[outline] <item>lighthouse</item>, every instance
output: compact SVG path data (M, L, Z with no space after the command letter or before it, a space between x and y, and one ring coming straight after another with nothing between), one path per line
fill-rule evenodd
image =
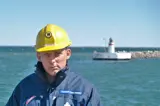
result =
M108 53L115 53L115 46L113 41L111 37L109 40L108 47Z
M112 38L109 38L108 47L108 52L104 51L106 52L93 52L92 58L94 59L92 60L130 60L131 58L131 53L127 52L116 52L115 50L115 46L114 42Z

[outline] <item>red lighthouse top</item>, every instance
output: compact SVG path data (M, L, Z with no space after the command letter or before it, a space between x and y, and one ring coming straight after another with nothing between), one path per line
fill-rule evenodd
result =
M114 45L113 39L111 37L109 40L109 46Z

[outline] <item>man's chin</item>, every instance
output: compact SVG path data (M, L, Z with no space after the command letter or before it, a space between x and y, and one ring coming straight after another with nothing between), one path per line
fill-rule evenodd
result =
M56 76L56 75L59 71L60 70L55 70L49 74L52 76Z

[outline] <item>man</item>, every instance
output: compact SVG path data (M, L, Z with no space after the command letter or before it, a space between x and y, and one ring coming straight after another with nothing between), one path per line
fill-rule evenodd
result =
M93 85L88 82L85 79L78 75L70 71L67 63L71 55L71 49L69 49L71 42L65 30L56 25L50 24L49 24L40 30L37 36L36 41L35 50L36 48L38 63L37 61L36 69L35 73L32 74L23 79L16 87L8 101L6 105L7 106L100 106L100 99L99 95Z

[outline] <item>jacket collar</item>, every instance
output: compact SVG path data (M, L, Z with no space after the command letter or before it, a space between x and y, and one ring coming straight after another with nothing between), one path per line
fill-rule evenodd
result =
M57 87L61 82L65 79L67 71L69 70L68 65L66 65L66 67L61 70L57 73L55 77L55 81L52 83L50 85L45 74L46 73L44 68L41 62L38 61L36 65L35 66L36 68L35 73L44 81L46 82L44 83L47 83L51 86Z

